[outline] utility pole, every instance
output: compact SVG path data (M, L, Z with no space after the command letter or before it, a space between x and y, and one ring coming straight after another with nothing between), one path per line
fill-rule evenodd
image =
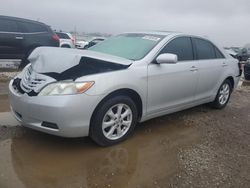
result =
M76 40L76 35L77 29L75 25L74 28L74 33L75 43L77 39Z

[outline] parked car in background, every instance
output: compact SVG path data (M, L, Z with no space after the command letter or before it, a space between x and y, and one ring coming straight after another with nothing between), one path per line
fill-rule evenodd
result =
M49 26L43 23L35 21L20 18L5 16L0 16L0 59L22 59L21 68L28 64L27 58L32 51L37 47L42 46L50 46L59 47L59 39L57 35L53 32Z
M247 52L249 51L245 48L242 48L237 55L240 62L241 61L247 61L248 59L249 57L250 59L250 53Z
M73 36L69 33L61 32L56 32L56 33L60 40L60 47L65 48L75 48L75 40Z
M224 108L228 103L231 93L237 85L240 78L240 73L237 60L231 57L215 44L204 38L179 33L163 32L143 32L139 33L127 33L112 37L86 50L67 49L42 47L35 50L29 57L31 63L18 75L9 84L11 108L16 119L24 126L47 133L65 137L75 137L90 136L98 145L108 146L125 140L133 131L137 123L202 104L207 103L218 109Z
M84 49L87 49L99 43L104 41L106 39L104 38L96 38L92 39L92 40L88 42L88 44L84 46Z
M250 58L249 58L244 66L244 76L246 80L250 80Z
M238 55L235 51L230 48L224 48L225 52L232 56L232 57L237 59L238 58L237 54Z
M240 49L240 47L231 47L230 49L236 52L237 53L239 53Z
M99 43L105 40L105 38L97 37L92 38L90 41L82 41L84 40L78 41L76 43L76 48L81 49L87 49L97 44L98 43Z
M89 43L85 40L81 39L82 40L76 40L75 48L76 47L78 49L84 49L84 47Z

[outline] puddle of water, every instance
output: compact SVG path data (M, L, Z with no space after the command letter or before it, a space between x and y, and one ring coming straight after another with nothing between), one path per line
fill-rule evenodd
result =
M15 119L11 113L12 112L3 112L1 113L0 114L0 126L15 126L19 125L19 122Z
M10 111L9 103L8 96L9 95L1 95L1 87L0 90L0 112L6 112Z
M0 82L0 95L4 95L8 94L8 82ZM0 79L0 81L1 81L1 80Z
M166 187L178 171L178 152L179 148L196 143L199 139L199 135L196 129L191 126L186 126L183 120L163 117L148 122L137 128L134 135L125 142L118 145L106 148L102 148L95 145L89 138L79 139L66 139L48 135L23 128L23 134L4 141L0 142L0 187L25 187L29 188L33 187L42 188L51 187L55 188L72 187L121 187L157 187L157 185Z
M12 142L11 140L6 140L0 143L1 152L0 155L0 162L1 160L0 167L1 170L0 175L0 187L17 187L23 188L25 187L19 179L14 169L13 168L11 157L11 150L10 150ZM8 182L8 186L7 185L3 182Z

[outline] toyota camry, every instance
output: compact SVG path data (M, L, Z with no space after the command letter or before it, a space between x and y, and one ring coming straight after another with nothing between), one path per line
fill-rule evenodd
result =
M226 106L233 90L238 84L240 73L237 60L228 55L219 47L205 38L181 33L169 32L139 32L121 34L110 38L86 50L64 49L49 47L40 47L33 51L29 57L30 64L25 67L23 71L12 80L9 85L11 109L15 117L23 126L47 133L65 137L80 137L89 136L98 144L104 146L113 145L126 139L133 131L137 123L206 103L220 110Z

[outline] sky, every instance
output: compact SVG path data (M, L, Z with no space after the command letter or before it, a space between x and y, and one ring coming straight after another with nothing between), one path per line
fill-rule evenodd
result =
M43 22L49 25L54 29L66 31L74 31L75 27L79 33L84 32L97 32L115 34L133 31L150 31L154 30L169 31L175 31L202 36L205 36L221 46L242 46L250 42L250 0L159 0L39 0L0 0L0 15L5 15L26 18Z

